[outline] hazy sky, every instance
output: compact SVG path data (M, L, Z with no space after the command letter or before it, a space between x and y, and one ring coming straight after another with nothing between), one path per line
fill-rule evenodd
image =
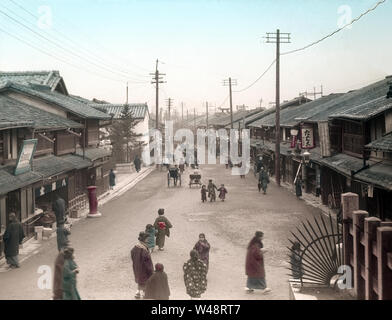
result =
M283 32L291 32L291 44L282 44L282 52L302 47L321 38L373 6L378 0L220 0L6 0L0 1L0 71L39 70L59 70L70 92L90 99L94 97L116 103L125 103L125 82L129 81L129 102L147 102L151 111L155 110L155 92L149 73L154 72L156 59L160 59L159 71L166 74L160 95L160 106L166 106L167 97L174 99L174 106L178 108L181 102L185 102L185 108L203 110L205 101L220 107L228 94L228 88L222 85L222 79L229 77L237 79L238 85L234 90L242 90L259 77L275 58L275 44L266 44L263 38L266 32L275 32L278 27ZM386 2L354 24L351 29L346 29L309 49L281 57L281 101L293 98L301 92L323 85L325 94L333 92L344 92L381 79L392 72L391 51L392 9L391 0ZM263 107L275 100L275 65L262 79L249 89L239 93L233 92L233 105L244 104L251 107L259 106L261 98ZM52 56L46 55L13 38L1 30L6 31L26 41ZM5 13L48 39L43 39L1 13ZM228 107L228 99L222 106Z

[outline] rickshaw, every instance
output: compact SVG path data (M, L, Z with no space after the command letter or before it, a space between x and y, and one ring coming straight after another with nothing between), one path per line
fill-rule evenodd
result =
M181 173L177 167L169 167L167 174L168 187L170 187L170 181L173 180L173 185L176 186L179 181L179 186L181 186Z
M200 188L202 185L201 178L201 174L197 171L193 172L195 173L189 175L190 180L189 183L189 185L190 189L192 185L198 185Z

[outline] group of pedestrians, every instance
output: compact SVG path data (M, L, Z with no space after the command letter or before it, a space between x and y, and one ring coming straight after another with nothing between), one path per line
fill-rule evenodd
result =
M201 193L201 199L203 203L207 201L207 193L210 200L210 202L216 201L216 191L220 192L219 193L219 197L221 201L225 201L226 195L228 192L223 183L218 189L211 178L210 180L209 178L209 182L207 186L203 185L202 184Z
M165 238L170 235L169 229L172 228L172 224L164 215L164 209L158 209L158 216L153 224L146 225L146 231L139 232L138 242L131 250L131 256L134 278L137 285L136 299L143 299L168 300L170 296L170 291L168 277L165 271L162 263L156 263L154 267L151 255L157 245L162 252L165 242ZM210 244L206 239L205 234L201 233L197 242L190 253L190 259L183 264L184 280L187 294L192 298L200 298L207 288L207 274L209 266L209 258Z
M58 254L55 261L53 287L53 300L79 300L81 299L77 289L77 282L76 277L79 272L79 269L74 259L74 248L72 248L68 237L71 233L69 229L66 225L67 220L65 206L65 201L58 195L56 195L56 199L53 204L52 207L56 217L57 233L57 244L59 253Z
M159 251L163 251L166 237L170 237L170 231L172 225L168 218L164 214L165 212L163 208L158 209L158 216L155 220L154 224L149 224L146 226L145 231L139 232L138 243L131 249L131 256L135 281L138 287L135 296L136 300L141 298L165 300L169 299L170 291L168 284L167 276L164 270L164 266L160 263L155 264L155 273L151 255L157 245Z

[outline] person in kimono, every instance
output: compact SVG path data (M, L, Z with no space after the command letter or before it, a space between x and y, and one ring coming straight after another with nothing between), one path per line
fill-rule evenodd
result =
M154 223L154 228L157 230L156 243L160 251L164 251L165 238L170 236L170 228L172 228L172 224L170 222L164 215L164 208L163 210L162 208L158 210L158 215L159 215L156 219Z
M138 238L139 242L135 245L131 251L131 257L133 265L133 269L135 280L138 286L138 288L135 297L137 299L143 298L143 293L144 295L146 283L153 273L153 265L150 253L146 242L148 237L148 234L144 232L140 232Z
M137 172L138 173L141 169L141 162L140 158L136 155L134 161L134 165Z
M210 197L210 202L215 201L216 201L216 195L215 190L218 190L216 186L213 182L211 178L209 181L208 187L207 185L208 195L209 199Z
M290 262L292 274L293 279L301 279L303 275L303 269L301 259L301 246L299 242L295 241L291 247Z
M63 300L81 300L80 296L77 289L76 282L76 276L79 272L78 267L74 260L74 249L69 247L64 249L64 256L63 279Z
M209 259L210 245L208 241L207 241L204 233L200 233L202 234L199 234L199 240L195 245L193 249L197 251L199 256L199 259L203 261L206 265L207 266L207 270L208 272L209 264Z
M4 246L4 252L7 264L8 264L9 268L19 268L20 266L18 257L19 255L19 247L22 243L25 236L22 225L18 220L15 213L10 213L9 218L10 223L8 225L3 236Z
M251 240L248 245L247 250L246 261L245 268L247 277L248 275L246 290L248 293L252 293L256 290L262 290L262 293L266 293L272 290L267 288L265 276L264 262L263 251L264 253L262 240L264 234L260 231L256 231L255 236Z
M297 198L300 198L302 195L302 180L299 176L296 181L295 186L296 194Z
M169 300L170 292L167 275L164 271L164 265L158 262L155 266L155 271L151 277L147 280L145 288L145 299L164 300Z
M115 182L116 176L113 170L114 169L111 169L109 175L109 182L110 188L112 191L116 183Z
M54 271L53 288L52 287L53 293L53 300L62 300L63 298L63 272L65 260L64 255L64 249L62 249L58 254L55 261Z
M224 201L225 199L225 197L228 192L226 188L225 189L224 184L221 184L220 188L218 189L219 193L219 199L220 197L221 201Z
M206 201L207 201L207 190L205 185L203 185L201 189L201 199L203 203Z
M183 265L184 277L184 281L186 289L187 294L193 299L200 299L202 294L206 291L207 287L207 277L206 279L207 271L207 267L205 263L199 259L199 256L196 250L192 250L190 253L190 259Z
M269 182L270 182L268 173L267 172L264 168L265 167L262 167L259 173L258 186L259 191L260 193L261 189L263 190L263 194L266 194L267 187Z
M153 225L149 224L146 227L145 231L148 235L147 241L146 242L148 246L150 253L152 253L153 252L156 245L156 244L155 240L157 231L154 227Z

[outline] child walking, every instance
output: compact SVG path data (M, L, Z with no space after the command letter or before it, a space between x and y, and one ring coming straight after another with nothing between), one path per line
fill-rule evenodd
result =
M219 198L223 201L225 200L225 196L228 192L226 188L225 189L224 184L221 184L221 187L218 189L219 193Z
M150 252L151 254L154 250L155 246L155 239L157 231L156 230L153 225L149 224L148 224L145 231L148 235L147 241L146 242L148 246Z
M206 201L207 201L207 190L205 185L203 185L201 191L201 199L203 203Z

